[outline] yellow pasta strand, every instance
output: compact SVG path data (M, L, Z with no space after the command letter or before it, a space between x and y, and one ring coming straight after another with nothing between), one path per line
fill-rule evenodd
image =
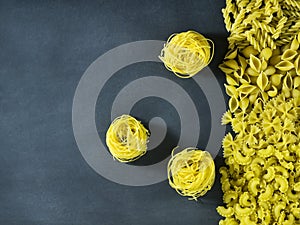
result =
M106 134L106 143L110 151L114 158L121 162L131 162L139 158L145 154L147 150L147 145L149 134L148 130L137 120L133 117L129 115L123 115L116 118L111 124Z
M189 31L185 32L172 34L168 39L163 48L159 57L163 62L166 68L171 71L176 75L181 78L189 78L195 75L210 63L214 54L214 45L211 40L206 38L202 35L194 31Z
M176 190L179 194L183 196L187 196L191 199L197 200L199 197L204 195L207 191L211 189L215 179L215 167L214 162L209 152L200 150L193 148L187 148L174 155L174 151L173 149L172 157L168 164L168 177L170 186Z

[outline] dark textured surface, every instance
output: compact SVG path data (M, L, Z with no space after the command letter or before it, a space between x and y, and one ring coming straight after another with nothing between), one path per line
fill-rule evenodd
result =
M217 68L226 50L226 37L221 10L225 3L217 0L171 1L160 1L117 0L113 1L0 1L0 139L1 143L0 170L0 225L94 225L98 224L111 225L150 225L154 224L177 225L216 224L220 218L215 211L215 207L222 201L218 178L212 191L200 202L189 201L179 196L164 182L154 185L142 187L132 187L116 184L105 179L94 172L83 159L77 147L73 134L71 116L73 96L78 82L86 69L96 58L112 48L125 43L144 39L164 40L172 33L191 29L199 31L215 41L216 51L211 67L222 85L224 78ZM217 156L216 165L223 162Z

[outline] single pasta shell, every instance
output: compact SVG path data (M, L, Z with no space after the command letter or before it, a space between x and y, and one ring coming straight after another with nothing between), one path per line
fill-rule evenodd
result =
M237 98L238 97L238 93L236 88L233 86L228 85L224 84L226 93L231 97L236 97Z
M238 60L241 66L241 69L243 73L244 73L244 72L246 69L248 64L245 58L239 55L238 56Z
M235 60L231 59L232 60L228 60L223 63L225 66L234 70L238 70L239 69L239 65L238 64Z
M247 95L255 91L256 87L254 85L248 84L243 84L237 89L238 91L239 92L243 94L246 94Z
M235 80L232 76L228 75L226 75L226 80L229 85L236 86L239 84L238 81Z
M284 86L291 90L293 87L293 79L289 73L287 73L283 80L283 86Z
M262 68L262 64L259 58L255 57L254 55L250 55L249 66L250 64L251 69L252 69L258 73L260 72Z
M298 55L298 56L294 62L295 70L297 75L300 75L300 55Z
M281 78L284 76L281 74L273 74L270 78L271 83L275 86L279 86L281 82Z
M248 67L246 71L246 73L247 73L252 76L259 76L259 73L250 67Z
M235 112L238 108L239 107L239 103L237 99L238 98L232 97L231 97L229 101L229 108L231 112Z
M264 71L266 75L271 75L275 73L276 71L275 67L271 66L268 66Z
M240 108L241 108L243 112L245 112L249 105L249 98L243 98L240 102Z
M245 74L243 74L243 75L240 79L240 83L243 84L247 84L251 83L251 80L249 75Z
M286 50L282 55L281 58L283 61L287 60L285 61L289 61L291 60L298 54L296 50L290 49Z
M292 42L290 48L293 50L298 50L299 46L299 41L295 38L297 37L295 37Z
M294 77L293 82L294 88L296 88L300 86L300 77L298 76L296 77Z
M258 53L258 51L251 45L249 46L248 46L242 50L243 55L247 58L250 58L251 55L257 55Z
M219 64L219 68L226 74L230 74L234 72L235 71L231 68L226 67L224 63L220 65Z
M225 59L233 59L237 57L237 49L233 50L235 51L231 51L226 54Z
M260 57L265 59L267 62L272 56L272 50L269 48L265 48L261 51L260 56Z
M275 65L276 68L282 71L288 71L292 69L293 67L294 69L294 64L289 61L282 61Z
M297 89L293 89L292 91L292 95L294 99L299 99L300 97L300 91Z
M263 71L262 74L261 72L257 79L257 84L259 88L263 91L264 91L267 86L269 82L269 80L267 76Z
M267 69L268 65L267 61L263 59L261 62L262 66L261 67L262 72L263 71Z

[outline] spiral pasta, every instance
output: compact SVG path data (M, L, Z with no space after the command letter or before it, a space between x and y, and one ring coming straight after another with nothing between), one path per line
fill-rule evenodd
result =
M195 148L186 148L180 152L172 156L168 164L168 178L170 186L176 190L179 194L183 196L187 196L195 200L201 196L203 196L207 191L211 189L215 179L215 167L214 162L209 152L199 150Z
M137 120L133 117L129 115L123 115L116 118L111 124L106 134L106 143L110 151L114 158L121 162L131 162L139 158L145 154L147 150L147 145L149 134L148 130Z
M206 38L202 35L194 31L189 31L176 34L172 34L168 39L163 48L159 57L162 61L167 69L171 71L176 75L181 78L190 78L196 74L209 64L212 59L214 52L214 45L211 40Z

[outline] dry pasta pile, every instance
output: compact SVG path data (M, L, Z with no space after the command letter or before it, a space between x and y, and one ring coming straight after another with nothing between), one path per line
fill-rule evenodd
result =
M206 192L210 190L214 182L215 178L215 167L214 162L209 152L203 151L193 148L187 148L173 156L172 152L172 157L168 164L168 177L170 186L176 190L179 194L183 196L187 196L191 199L197 200L201 196L207 193Z
M106 143L110 151L114 158L121 162L130 162L135 160L139 158L145 154L147 150L147 145L149 134L148 130L137 120L133 117L129 115L123 115L116 118L111 124L106 134Z
M177 34L174 34L169 37L161 52L161 54L159 57L163 62L166 68L171 71L176 75L181 78L190 78L196 74L209 64L212 59L214 52L214 46L212 41L206 38L202 35L194 31L188 31Z
M230 31L229 41L229 50L220 68L226 75L225 89L230 98L228 105L229 109L222 118L222 124L231 124L234 135L228 133L223 140L224 155L226 167L220 168L222 189L224 193L223 198L225 206L218 206L217 211L226 219L220 220L220 225L235 224L285 224L300 224L300 129L299 125L300 87L300 51L299 47L300 39L300 2L293 0L252 0L242 0L238 1L226 0L226 8L222 10L227 30Z

